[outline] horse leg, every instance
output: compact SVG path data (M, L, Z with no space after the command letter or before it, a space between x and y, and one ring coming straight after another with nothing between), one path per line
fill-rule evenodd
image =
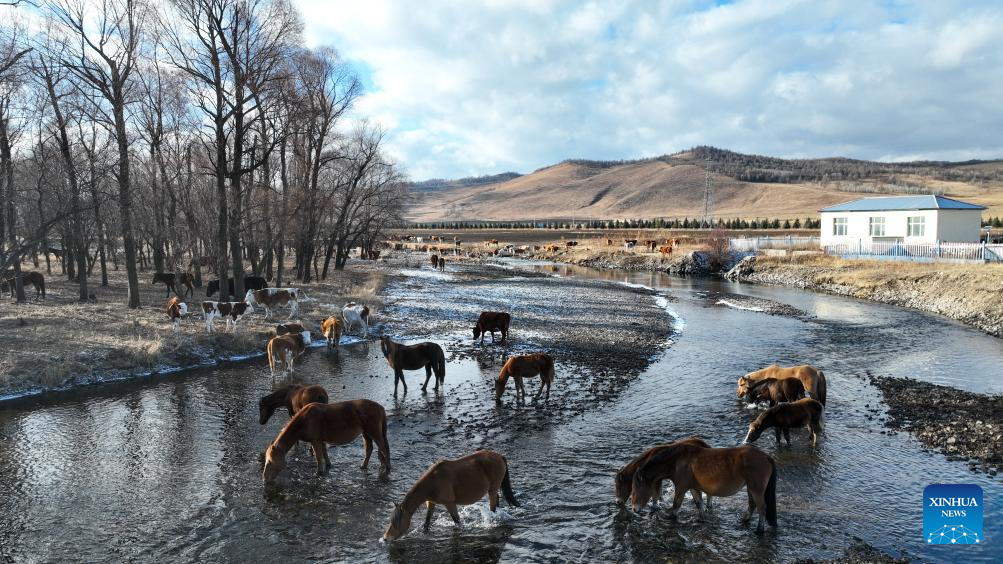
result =
M404 377L404 373L402 369L397 369L396 373L398 378L399 378L400 382L404 389L404 393L408 392L407 391L407 385Z
M748 491L748 504L747 511L743 514L742 521L743 523L747 523L751 518L753 512L755 508L755 502L753 497L751 491Z
M677 486L676 489L673 502L669 515L675 517L685 498L686 493L686 489Z
M786 428L783 429L783 434L785 439L788 446L790 446L791 443L789 433L789 428L784 427Z
M691 489L690 492L698 511L698 521L703 521L705 516L704 514L702 498L702 494L699 490L695 489Z
M424 526L424 530L427 532L430 528L431 522L435 507L435 503L430 500L426 502L427 510Z
M489 490L488 494L489 500L489 509L493 512L495 512L498 506L499 502L498 489Z
M776 441L778 445L781 443L781 429L778 427L775 428L775 433Z
M444 504L451 517L456 525L460 525L460 521L458 511L455 503L448 503Z
M327 465L325 464L326 454L326 445L321 441L312 441L311 445L313 449L313 453L317 463L317 476L323 476L327 470Z
M432 375L432 369L431 364L426 364L425 368L426 370L426 379L422 387L422 392L425 392L427 388L427 385ZM437 381L435 387L438 388L438 383Z
M755 503L758 515L758 522L756 530L757 533L762 533L765 529L765 520L766 506L764 493L765 488L762 489L764 490L754 491L750 494L752 499ZM747 484L747 490L748 488L750 484Z
M662 501L663 489L663 480L656 480L653 484L654 492L651 500L651 504L652 508L656 507L658 502Z
M546 384L545 380L541 377L541 381L540 386L537 393L535 394L534 399L538 399L543 392ZM549 389L548 391L548 397L549 395Z
M373 442L368 436L364 435L363 437L364 445L364 459L361 466L362 469L366 469L368 465L372 453L373 447Z

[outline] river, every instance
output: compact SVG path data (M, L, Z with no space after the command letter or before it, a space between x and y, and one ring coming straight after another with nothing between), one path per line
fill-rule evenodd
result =
M417 373L409 373L409 394L394 399L392 376L376 344L345 346L335 355L312 349L295 371L298 380L324 384L334 400L366 396L387 408L394 474L388 482L358 468L362 444L331 448L332 472L324 478L314 477L314 463L302 447L275 488L261 485L261 453L287 418L280 410L266 427L258 424L257 400L273 387L264 359L0 403L0 560L23 561L460 561L788 561L835 556L859 538L887 552L908 554L929 561L966 560L988 562L1003 559L1003 483L925 450L909 434L886 431L880 393L867 382L867 374L918 378L983 393L1003 393L1001 342L952 321L920 312L827 295L649 273L607 272L566 266L509 264L515 281L521 267L569 279L603 279L650 287L665 297L654 301L674 314L673 329L642 373L595 405L548 419L540 415L547 405L491 402L490 383L501 365L501 346L496 358L452 355L443 392L420 394ZM810 363L823 367L829 382L825 433L812 451L803 432L795 433L793 447L778 447L767 434L756 444L777 460L779 529L759 536L738 521L747 497L718 498L706 522L699 522L689 499L675 520L658 511L634 514L617 506L612 497L612 477L617 468L651 445L698 433L715 446L739 443L755 413L734 399L737 376L772 363ZM393 544L379 541L391 509L422 471L437 459L464 455L482 445L504 453L521 507L488 512L486 502L462 508L460 529L440 510L429 533L416 530ZM985 545L948 548L922 543L922 491L929 483L979 484L985 492ZM398 282L388 289L390 314L472 299L452 285L451 276L428 274L417 283ZM806 317L773 316L720 304L728 296L761 298L789 304L807 313ZM499 412L535 422L509 428L488 428ZM584 386L559 367L552 406L561 401L561 386ZM465 330L434 337L448 350L469 337ZM509 295L515 309L533 307L533 292ZM510 337L520 342L518 315Z

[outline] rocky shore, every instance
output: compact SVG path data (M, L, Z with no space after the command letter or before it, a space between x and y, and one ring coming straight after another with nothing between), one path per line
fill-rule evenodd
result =
M926 311L946 316L997 337L1003 337L1003 268L998 265L925 263L909 263L886 261L845 260L824 256L796 259L772 257L751 256L742 259L725 274L725 278L736 281L787 286L868 300Z
M890 412L886 426L911 432L924 446L945 454L949 460L968 461L969 468L996 476L1003 467L1003 396L988 396L915 380L884 377L872 377L871 382L882 391Z

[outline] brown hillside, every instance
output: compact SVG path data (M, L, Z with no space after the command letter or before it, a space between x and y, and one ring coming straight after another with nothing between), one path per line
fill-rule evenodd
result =
M686 152L664 158L618 164L567 161L503 182L474 186L447 188L418 196L408 218L414 221L463 220L518 220L564 218L613 218L700 217L703 212L705 172L699 161L692 159L692 152ZM905 169L891 174L875 174L855 180L778 183L748 182L713 172L713 216L718 217L747 217L792 218L813 215L822 207L870 195L906 193L937 192L989 206L988 215L1003 215L1003 181L979 179L972 182L936 179L928 171ZM975 165L958 165L951 170L977 169L1003 172L1003 165L994 162Z

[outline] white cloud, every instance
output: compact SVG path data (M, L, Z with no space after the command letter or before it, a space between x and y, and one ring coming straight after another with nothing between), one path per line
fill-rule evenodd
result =
M709 0L572 2L568 1L414 2L406 0L331 1L295 0L304 12L308 39L315 44L331 45L366 73L373 86L360 101L356 110L387 127L391 153L407 166L414 178L449 177L514 170L524 172L567 158L628 158L670 152L701 144L782 156L847 156L861 158L958 158L1003 156L1003 113L997 109L1003 86L1003 8L993 2L947 1L928 3L751 0L718 6Z

